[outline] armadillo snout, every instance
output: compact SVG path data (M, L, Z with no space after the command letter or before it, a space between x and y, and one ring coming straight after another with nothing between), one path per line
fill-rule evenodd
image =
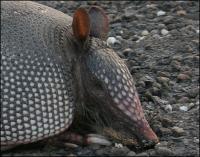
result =
M146 120L145 118L145 120L141 122L141 121L136 122L136 133L139 140L141 144L145 147L145 146L149 146L157 144L159 141L158 137L157 136L151 128Z

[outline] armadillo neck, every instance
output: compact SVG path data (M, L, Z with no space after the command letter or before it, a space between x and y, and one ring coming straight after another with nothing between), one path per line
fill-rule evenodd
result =
M22 2L5 2L1 2L1 86L1 145L8 145L33 142L59 133L69 127L72 121L73 116L75 91L74 90L71 59L73 61L72 45L70 41L72 40L70 27L65 27L70 25L72 21L71 17L53 9L33 2L24 1Z

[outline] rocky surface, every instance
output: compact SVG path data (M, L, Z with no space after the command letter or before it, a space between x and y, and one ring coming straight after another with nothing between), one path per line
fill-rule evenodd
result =
M14 156L23 155L40 156L44 155L53 156L76 156L89 155L110 156L114 155L127 156L141 156L162 155L167 156L172 155L176 155L180 156L185 155L199 155L199 2L195 1L163 1L159 2L155 1L135 1L131 2L127 1L106 1L102 2L86 1L77 2L69 1L40 1L40 3L47 5L70 15L73 15L74 10L80 6L89 6L94 4L102 7L110 17L110 28L109 37L118 42L111 42L109 43L121 58L125 59L130 70L136 82L136 86L138 90L146 115L152 127L160 139L160 143L153 148L137 151L133 150L125 146L121 148L113 144L112 146L102 146L94 145L82 147L83 146L70 146L64 145L57 147L50 145L32 144L2 153L2 156Z

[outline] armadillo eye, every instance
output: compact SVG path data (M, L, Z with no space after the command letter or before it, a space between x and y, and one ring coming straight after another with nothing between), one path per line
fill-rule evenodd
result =
M103 90L103 86L101 82L99 81L95 81L94 85L97 90L101 90L102 91Z

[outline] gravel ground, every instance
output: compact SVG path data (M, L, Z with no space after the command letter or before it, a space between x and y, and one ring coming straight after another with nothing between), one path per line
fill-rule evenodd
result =
M195 1L163 1L159 2L155 1L120 1L122 2L112 1L97 2L91 1L86 2L60 1L40 1L40 3L47 5L70 15L73 15L74 10L81 5L87 7L94 4L102 7L106 12L110 19L110 28L109 37L113 37L116 39L112 46L120 57L126 59L127 64L136 82L136 86L138 90L142 103L143 107L152 127L160 139L160 144L154 148L137 151L127 147L118 148L114 145L105 147L96 145L82 147L73 145L71 147L64 145L61 147L56 147L52 145L44 145L40 143L23 146L17 148L3 153L2 156L19 156L26 155L37 156L46 155L51 156L60 155L65 156L69 155L73 156L92 155L109 156L113 155L134 156L141 156L162 155L166 156L173 155L181 156L190 155L199 156L199 65L199 2Z

